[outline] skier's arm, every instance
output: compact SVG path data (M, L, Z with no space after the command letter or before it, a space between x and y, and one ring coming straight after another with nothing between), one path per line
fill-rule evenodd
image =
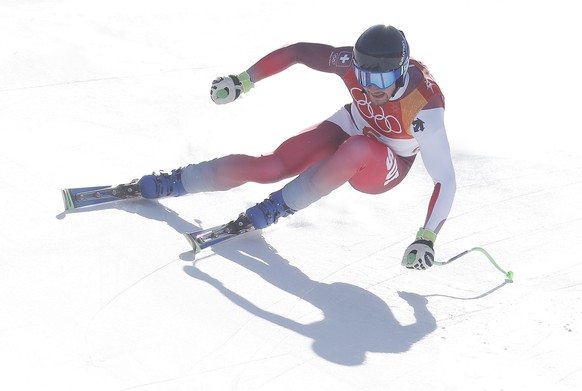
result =
M302 64L317 71L333 73L338 72L338 68L332 65L331 56L337 49L331 46L322 44L301 42L289 45L276 50L266 55L249 68L247 72L253 82L257 82L280 72L295 64Z
M449 145L444 124L444 108L435 108L429 110L425 110L418 116L424 120L426 125L425 130L419 134L415 135L420 147L420 152L426 169L435 184L433 192L428 208L424 228L432 231L438 233L445 221L451 209L456 191L456 179Z
M424 129L415 133L415 137L419 144L422 158L426 169L435 184L429 204L424 226L419 229L415 240L406 250L401 264L411 269L425 269L433 265L434 259L434 244L437 234L446 220L451 209L456 191L456 179L444 123L444 107L435 107L422 110L418 117L425 125Z
M314 69L322 72L335 73L340 75L346 71L347 67L338 67L334 61L337 61L338 54L342 51L351 51L351 47L339 48L335 48L328 45L313 43L296 43L278 49L266 55L258 61L247 70L238 75L231 75L215 79L212 83L210 94L213 101L217 104L222 104L229 103L237 99L241 94L249 91L254 87L254 83L278 73L295 64L302 64Z

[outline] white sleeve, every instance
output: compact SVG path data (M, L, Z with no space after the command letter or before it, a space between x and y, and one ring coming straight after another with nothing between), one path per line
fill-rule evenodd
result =
M418 114L412 126L412 132L419 145L420 151L424 165L435 185L433 194L430 200L424 228L437 233L448 216L451 210L456 190L456 179L449 145L444 123L444 108L432 108L434 109L423 110Z

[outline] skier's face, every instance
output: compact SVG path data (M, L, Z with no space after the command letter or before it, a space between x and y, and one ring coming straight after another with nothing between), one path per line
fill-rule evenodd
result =
M396 83L384 89L381 89L373 85L364 88L369 98L372 105L379 106L386 104L393 95L397 87L396 88Z

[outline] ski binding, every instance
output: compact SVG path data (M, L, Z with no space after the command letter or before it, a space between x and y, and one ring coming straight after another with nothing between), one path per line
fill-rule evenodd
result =
M195 253L223 242L255 229L250 222L247 216L242 212L237 219L228 223L207 229L192 232L184 233L184 235L192 247Z
M135 179L131 182L126 184L121 184L117 186L101 186L63 189L62 194L65 210L69 210L87 206L134 198L142 198L137 179Z

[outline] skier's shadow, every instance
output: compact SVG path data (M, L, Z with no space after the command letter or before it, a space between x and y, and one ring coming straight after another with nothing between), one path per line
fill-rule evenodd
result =
M326 283L314 281L299 269L291 265L257 233L251 233L242 240L236 239L236 247L227 244L213 248L214 252L252 271L271 284L317 307L322 313L323 319L305 325L297 321L261 308L223 285L220 281L199 269L194 261L192 266L184 267L185 272L191 276L211 285L232 302L252 314L282 327L286 328L313 340L312 346L315 353L327 360L341 365L352 366L364 364L367 352L388 353L398 353L408 351L413 344L419 341L436 329L436 320L428 310L426 298L415 293L399 292L399 296L408 303L414 313L415 323L402 325L394 316L387 304L379 297L355 285L340 282Z

